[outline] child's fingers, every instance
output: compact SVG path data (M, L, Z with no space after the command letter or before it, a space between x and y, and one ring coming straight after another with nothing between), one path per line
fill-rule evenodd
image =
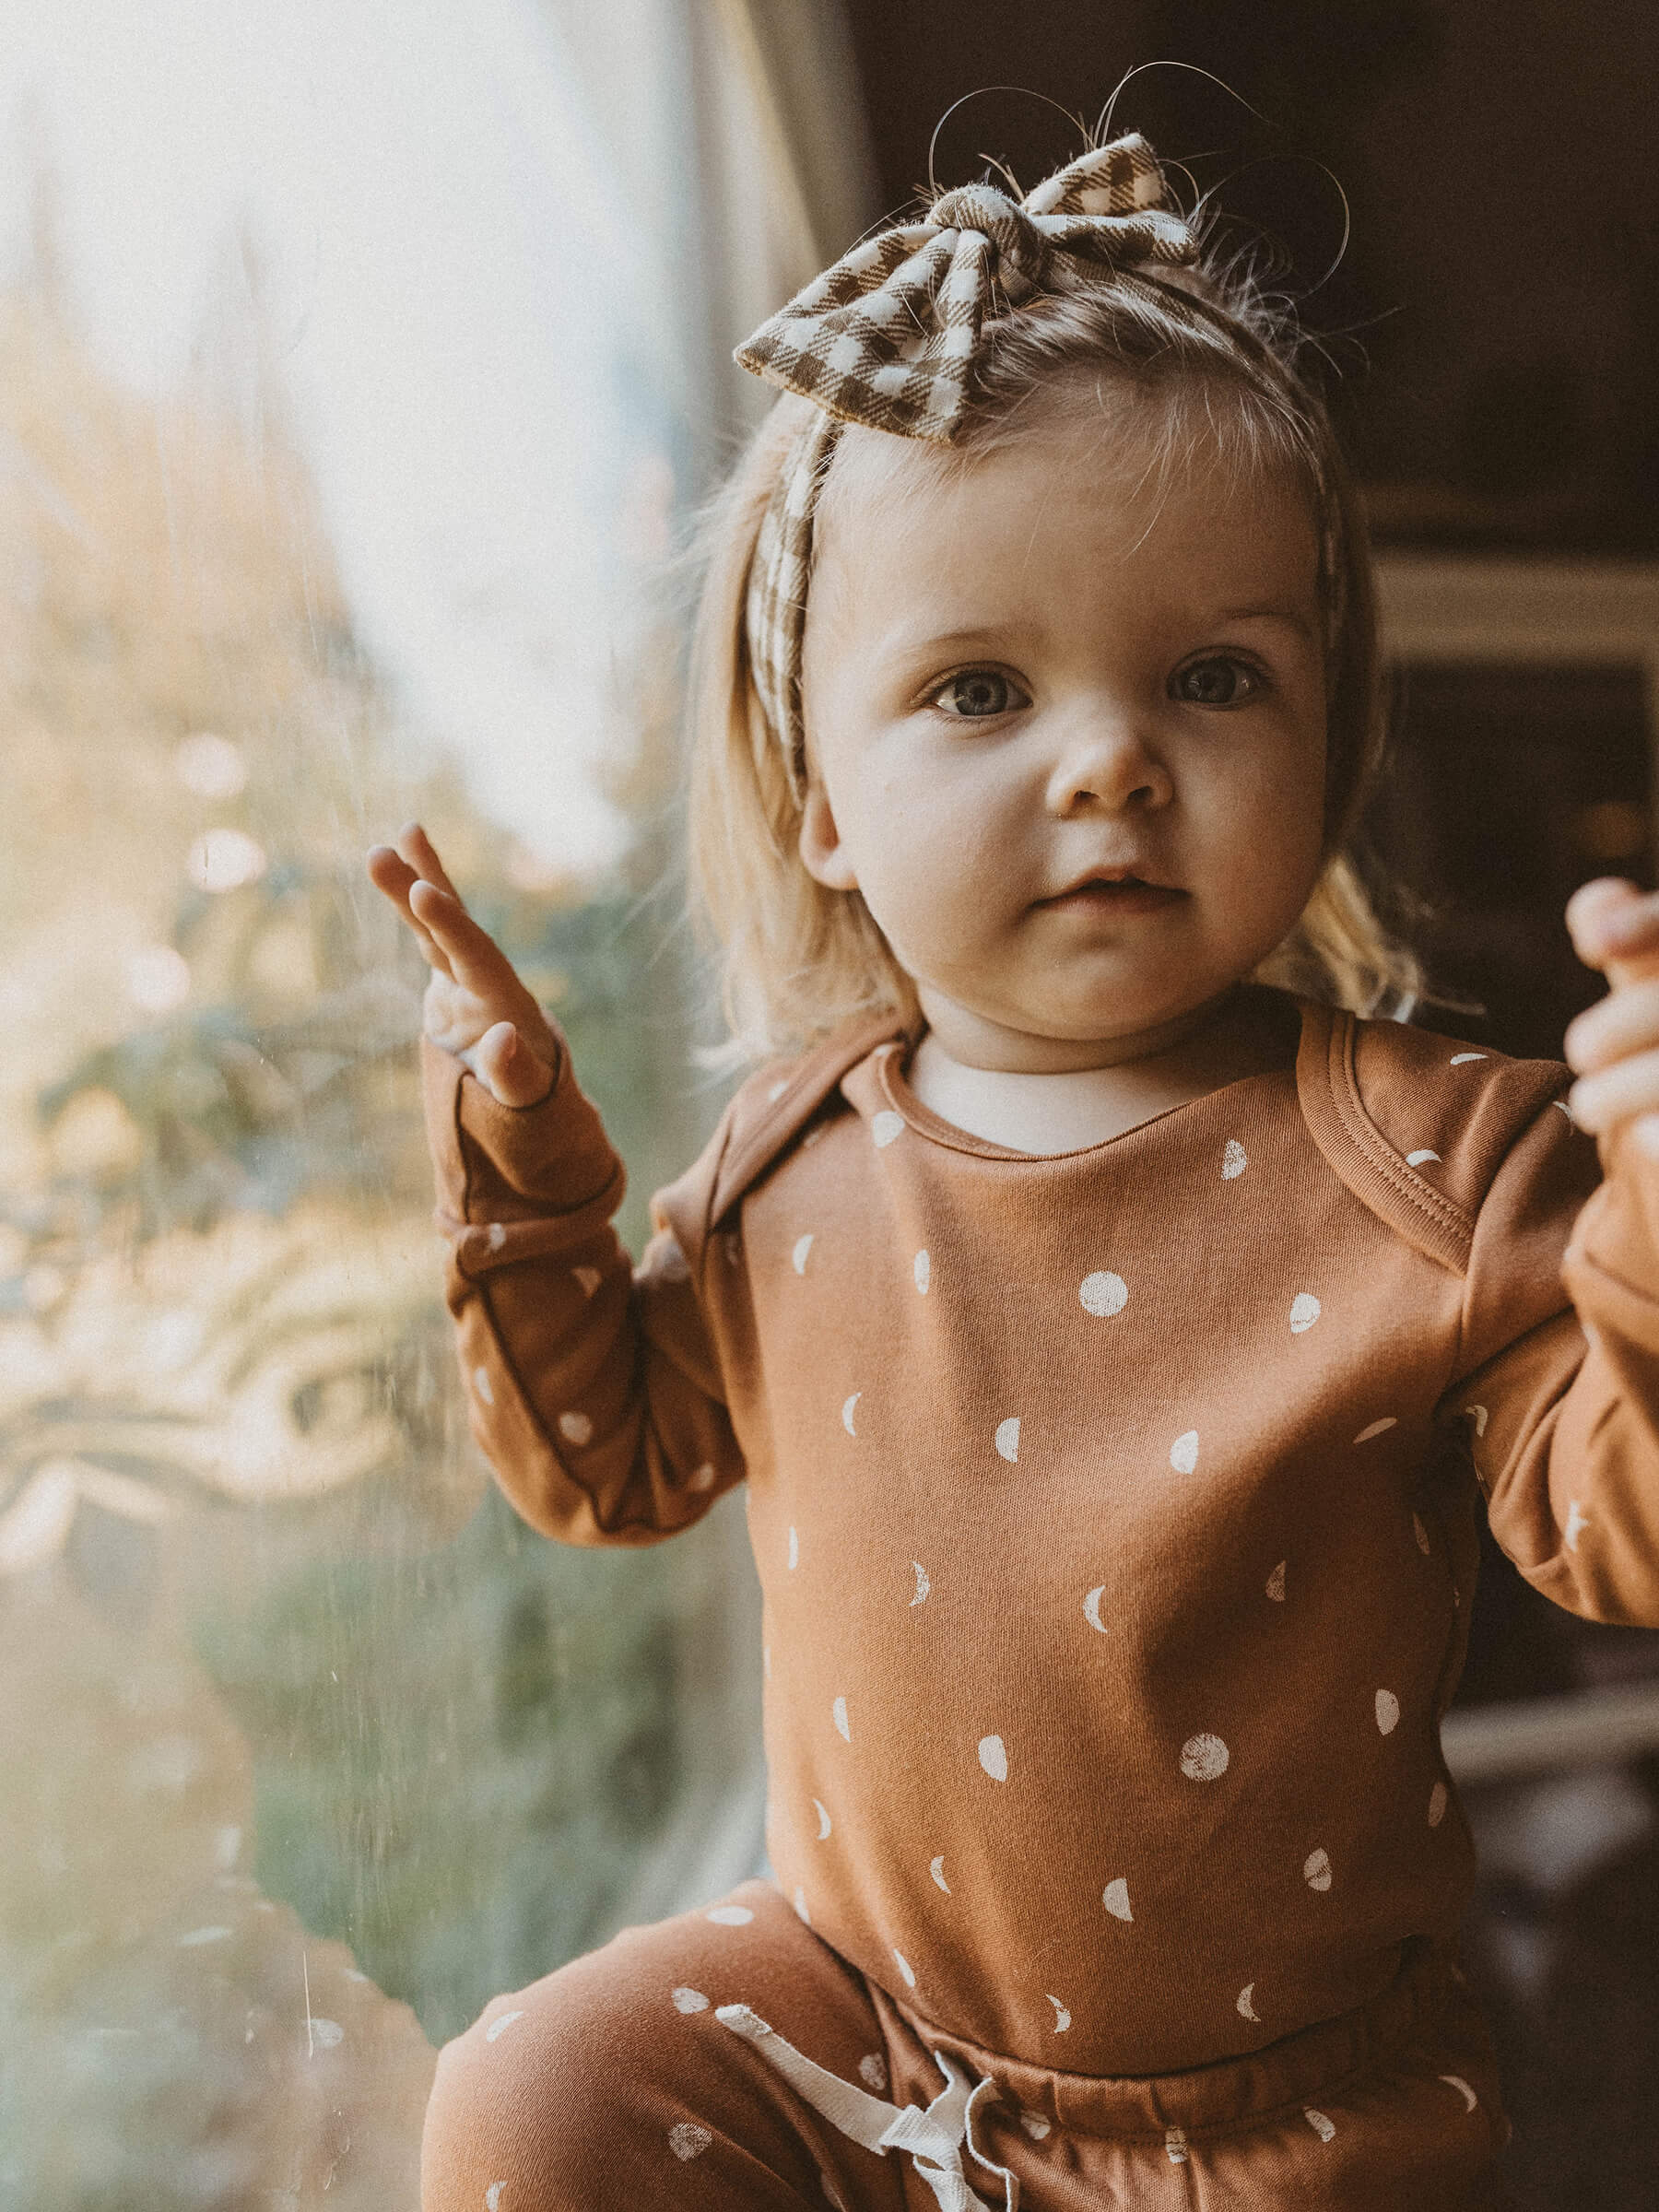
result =
M442 892L429 879L420 878L412 885L408 898L412 913L426 926L447 960L453 979L484 1006L511 1019L538 1021L540 1012L507 956L453 894Z
M1573 1119L1580 1127L1599 1135L1633 1117L1659 1112L1659 1050L1651 1050L1622 1058L1576 1082L1566 1100Z
M1659 979L1648 977L1616 989L1575 1018L1567 1030L1564 1041L1565 1056L1577 1074L1589 1075L1635 1053L1659 1047Z
M468 1055L474 1069L500 1104L519 1109L542 1101L552 1088L555 1070L531 1049L511 1021L501 1021L487 1031Z
M414 913L409 901L410 889L421 879L393 846L382 845L372 848L367 856L367 867L371 882L389 900L416 937L424 957L434 969L447 975L451 972L447 957L437 944L424 923Z
M412 820L401 830L395 843L400 855L419 877L434 884L448 896L461 903L459 896L422 825Z
M1630 972L1642 972L1659 950L1659 898L1641 892L1633 884L1620 878L1597 878L1578 888L1567 905L1566 921L1577 955L1588 966L1605 971L1617 984Z

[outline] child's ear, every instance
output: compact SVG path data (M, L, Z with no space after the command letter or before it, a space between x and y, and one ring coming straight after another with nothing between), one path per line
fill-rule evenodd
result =
M825 887L839 890L853 890L859 887L851 855L841 841L826 788L816 775L810 777L804 802L798 841L799 854L808 873Z

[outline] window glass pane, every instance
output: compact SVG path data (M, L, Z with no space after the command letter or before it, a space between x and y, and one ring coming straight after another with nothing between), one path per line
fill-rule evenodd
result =
M408 2205L433 2051L499 1990L751 1869L760 1847L752 1604L736 1505L663 1553L566 1553L525 1530L488 1487L459 1405L411 1050L424 970L362 874L363 848L418 812L469 898L560 1017L633 1179L622 1230L637 1250L648 1192L685 1164L718 1103L685 1069L686 965L663 875L677 634L653 581L701 461L694 293L672 225L688 127L679 8L641 0L616 7L612 79L529 0L385 11L362 0L128 9L69 0L49 11L6 10L0 182L0 671L6 730L0 877L6 1052L0 1065L0 2202L52 2212L124 2206Z

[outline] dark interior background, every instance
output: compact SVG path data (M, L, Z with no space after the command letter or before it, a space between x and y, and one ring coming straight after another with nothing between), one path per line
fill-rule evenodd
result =
M946 185L1009 169L1023 191L1075 153L1128 70L1149 60L1196 65L1145 71L1118 93L1112 128L1138 128L1226 207L1241 241L1254 238L1326 350L1328 396L1362 483L1378 546L1590 561L1659 559L1659 12L1649 1L1350 0L847 0L887 214L899 212L928 178L928 129L939 122L933 172ZM1653 742L1640 666L1594 668L1409 667L1395 671L1393 759L1365 826L1371 853L1406 888L1404 917L1451 1005L1419 1011L1430 1026L1522 1053L1559 1057L1564 1024L1603 987L1572 956L1560 911L1577 883L1606 872L1652 885ZM1466 1793L1486 1869L1467 1932L1469 1959L1498 2034L1517 2133L1506 2178L1524 2212L1652 2212L1659 2192L1659 1766L1640 1762L1488 1786ZM1489 1543L1461 1702L1535 1698L1659 1674L1659 1633L1591 1627L1536 1597Z

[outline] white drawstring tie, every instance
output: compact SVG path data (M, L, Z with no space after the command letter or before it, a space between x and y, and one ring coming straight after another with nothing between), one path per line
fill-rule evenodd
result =
M1004 2184L1004 2212L1018 2212L1018 2184L1013 2173L986 2157L974 2141L973 2124L979 2106L1000 2094L993 2077L982 2078L971 2089L941 2052L932 2053L947 2085L924 2112L912 2103L902 2110L852 2085L806 2057L746 2005L718 2007L715 2018L751 2043L784 2077L809 2105L844 2135L880 2156L894 2148L912 2155L918 2172L933 2190L941 2212L983 2212L982 2202L969 2190L962 2165L962 2149Z

